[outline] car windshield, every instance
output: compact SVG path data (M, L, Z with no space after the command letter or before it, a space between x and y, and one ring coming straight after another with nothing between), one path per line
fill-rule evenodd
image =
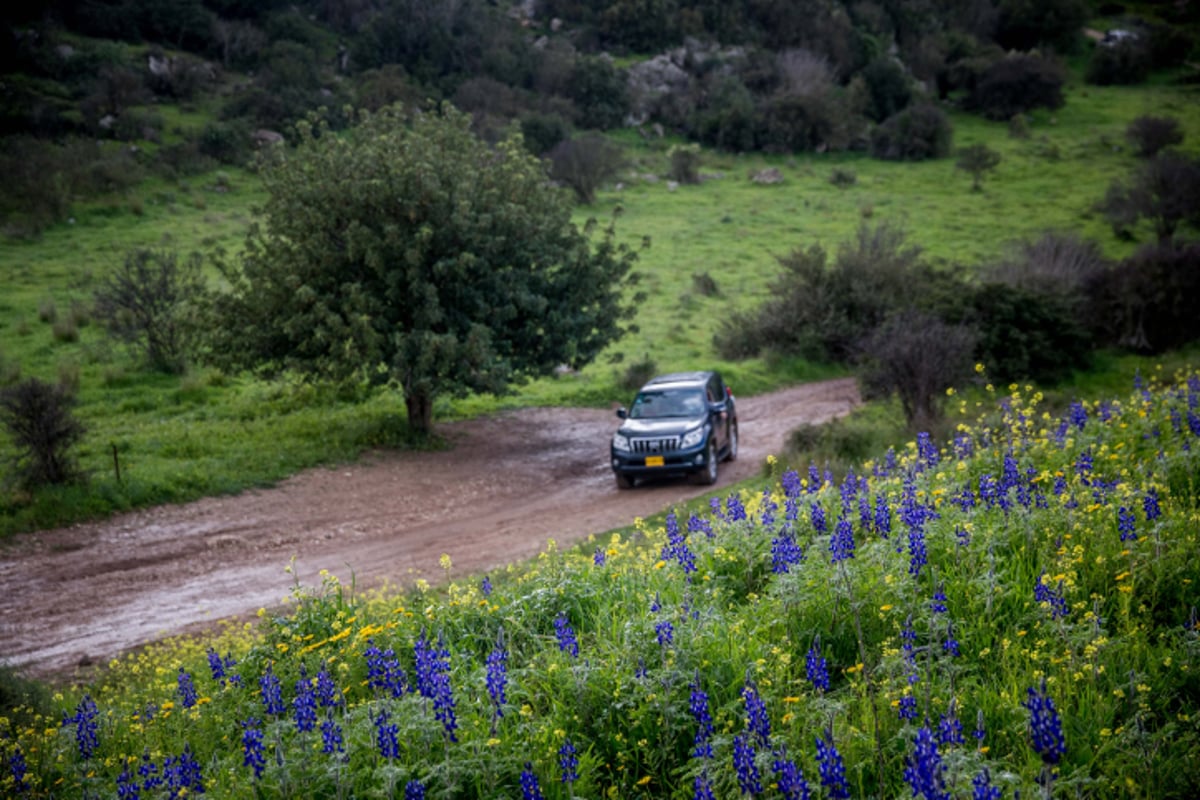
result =
M703 393L695 389L670 389L662 390L642 391L635 399L629 414L632 419L652 419L678 417L694 417L703 414L705 406Z

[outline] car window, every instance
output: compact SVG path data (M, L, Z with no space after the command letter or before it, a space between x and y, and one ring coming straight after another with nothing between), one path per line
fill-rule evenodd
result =
M629 417L635 419L650 419L697 416L703 413L705 407L704 396L696 389L677 389L661 391L645 391L638 394L629 412Z

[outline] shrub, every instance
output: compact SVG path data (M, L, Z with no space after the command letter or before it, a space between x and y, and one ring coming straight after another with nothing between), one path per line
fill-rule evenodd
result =
M912 92L907 75L902 65L889 56L881 56L874 60L860 73L865 83L867 98L865 111L868 117L876 122L882 122L907 107L912 99Z
M556 146L570 136L570 127L567 121L561 115L556 113L531 112L522 116L519 123L526 149L535 155L542 155L548 153Z
M1009 120L1016 114L1025 113L1037 108L1057 109L1063 105L1062 87L1066 78L1062 70L1055 62L1037 55L1017 54L999 60L984 70L963 103L967 109L997 121Z
M615 67L610 60L600 57L584 56L575 61L570 84L570 96L576 107L578 124L583 128L606 129L620 126L629 110L629 101L627 85L623 72Z
M898 161L916 161L947 156L951 150L953 131L948 117L936 106L929 104L919 104L908 108L889 118L871 133L871 154L876 158Z
M1029 380L1040 382L1052 382L1066 377L1072 369L1086 369L1091 359L1093 341L1089 331L1084 327L1069 296L1016 287L998 283L985 283L975 289L970 298L966 319L978 334L973 356L977 362L985 364L992 378L1001 383Z
M1088 63L1085 78L1088 83L1099 85L1129 85L1143 82L1149 74L1152 62L1151 56L1145 43L1136 37L1109 44L1100 44L1096 46Z
M196 145L198 152L222 164L239 165L246 161L250 153L251 136L247 125L241 121L223 121L216 120L206 123L198 138Z
M994 169L1001 161L1001 155L984 144L975 144L959 149L956 167L969 173L973 178L972 191L980 191L982 187L982 179L984 174Z
M892 315L862 341L859 356L862 364L861 381L865 398L897 395L908 423L914 430L928 431L941 417L941 408L947 389L964 381L970 374L975 337L967 326L948 324L933 316L919 312L904 310Z
M697 105L689 119L688 127L701 142L729 152L744 152L754 150L757 145L760 124L754 96L738 78L730 75L724 75L714 80L704 104Z
M762 149L772 152L784 152L819 151L827 149L845 149L849 141L849 113L839 95L830 90L808 92L779 92L773 95L763 104L761 112L754 117L755 139Z
M1159 117L1148 115L1136 117L1126 128L1125 137L1134 148L1137 155L1147 158L1155 157L1162 149L1182 144L1185 136L1178 119L1170 117Z
M1195 310L1195 298L1200 296L1200 244L1163 242L1143 247L1116 268L1106 271L1093 280L1088 289L1089 317L1093 322L1097 336L1103 344L1119 346L1145 353L1157 353L1184 345L1200 338L1200 317Z
M668 172L670 178L684 184L695 184L700 182L699 170L701 159L700 146L693 144L687 145L673 145L668 152L668 157L670 164Z
M550 151L550 175L573 190L581 203L588 204L594 202L596 191L603 182L615 176L622 165L622 149L599 133L590 133L577 138L561 142Z
M846 188L853 185L857 182L857 177L855 172L849 168L841 167L834 167L830 174L829 181L831 184L840 188Z
M1077 295L1083 292L1088 284L1108 266L1098 244L1083 239L1076 234L1047 231L1036 239L1021 242L1012 247L1009 255L985 270L990 281L1001 282L1020 289L1042 293L1051 292L1062 295Z
M193 346L195 331L189 306L200 298L203 292L203 281L200 271L201 257L196 253L181 261L174 252L137 249L127 253L122 265L102 282L94 292L95 315L110 334L137 350L152 368L171 373L183 373Z
M1027 51L1043 45L1049 45L1061 53L1070 53L1077 45L1082 28L1089 18L1090 11L1086 0L1040 0L1036 3L1025 0L1002 0L998 5L999 17L997 22L996 39L1005 49Z
M1151 223L1159 241L1164 242L1172 238L1181 225L1200 226L1200 158L1193 158L1170 151L1164 151L1139 166L1130 182L1116 180L1110 186L1100 207L1117 235L1131 237L1131 228L1143 219Z
M720 294L719 286L714 278L707 271L700 273L693 273L692 278L692 284L694 292L699 295L707 297L714 297Z
M8 432L16 454L12 467L19 482L27 488L68 483L80 477L71 450L84 436L85 428L72 414L75 397L62 387L44 382L36 378L30 378L0 390L0 422Z
M641 387L658 373L658 368L656 363L648 354L644 354L641 360L628 364L618 380L618 386L623 390L630 393L638 391Z

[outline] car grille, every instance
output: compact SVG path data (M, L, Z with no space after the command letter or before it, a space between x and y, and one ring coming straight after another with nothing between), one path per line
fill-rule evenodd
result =
M632 439L630 443L633 452L639 454L654 454L671 452L678 449L678 437L673 437L653 438L638 438Z

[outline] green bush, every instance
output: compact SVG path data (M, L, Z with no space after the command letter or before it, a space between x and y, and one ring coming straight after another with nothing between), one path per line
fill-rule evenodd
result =
M1063 105L1062 87L1066 79L1062 68L1048 58L1031 54L1013 54L994 62L982 72L963 103L966 108L991 120L1005 121L1020 113L1026 113L1038 108L1057 109Z
M519 123L525 146L527 150L535 155L544 155L570 136L570 127L567 121L558 113L529 112L521 116Z
M683 184L695 184L700 182L699 168L701 161L700 149L698 145L689 144L687 145L674 145L668 151L669 168L667 173L671 179Z
M877 123L885 120L906 108L912 99L912 91L908 77L902 65L889 56L880 56L867 65L860 74L864 80L867 91L866 115Z
M932 104L918 104L905 109L889 118L872 132L870 149L873 156L880 159L896 161L916 161L946 157L951 152L953 131L950 120L942 110Z
M1200 243L1165 242L1144 246L1114 269L1107 270L1089 285L1089 315L1096 327L1096 335L1103 344L1119 346L1146 353L1159 353L1197 340L1200 336L1200 315L1196 315L1195 298L1200 296Z
M1102 43L1096 46L1088 63L1085 77L1088 83L1099 85L1129 85L1141 83L1148 77L1152 63L1146 44L1138 39L1120 41L1112 44Z
M81 477L72 450L85 434L85 427L73 415L74 395L61 386L47 383L36 378L29 378L0 390L0 423L7 432L15 451L11 469L20 484L26 489L72 482Z

